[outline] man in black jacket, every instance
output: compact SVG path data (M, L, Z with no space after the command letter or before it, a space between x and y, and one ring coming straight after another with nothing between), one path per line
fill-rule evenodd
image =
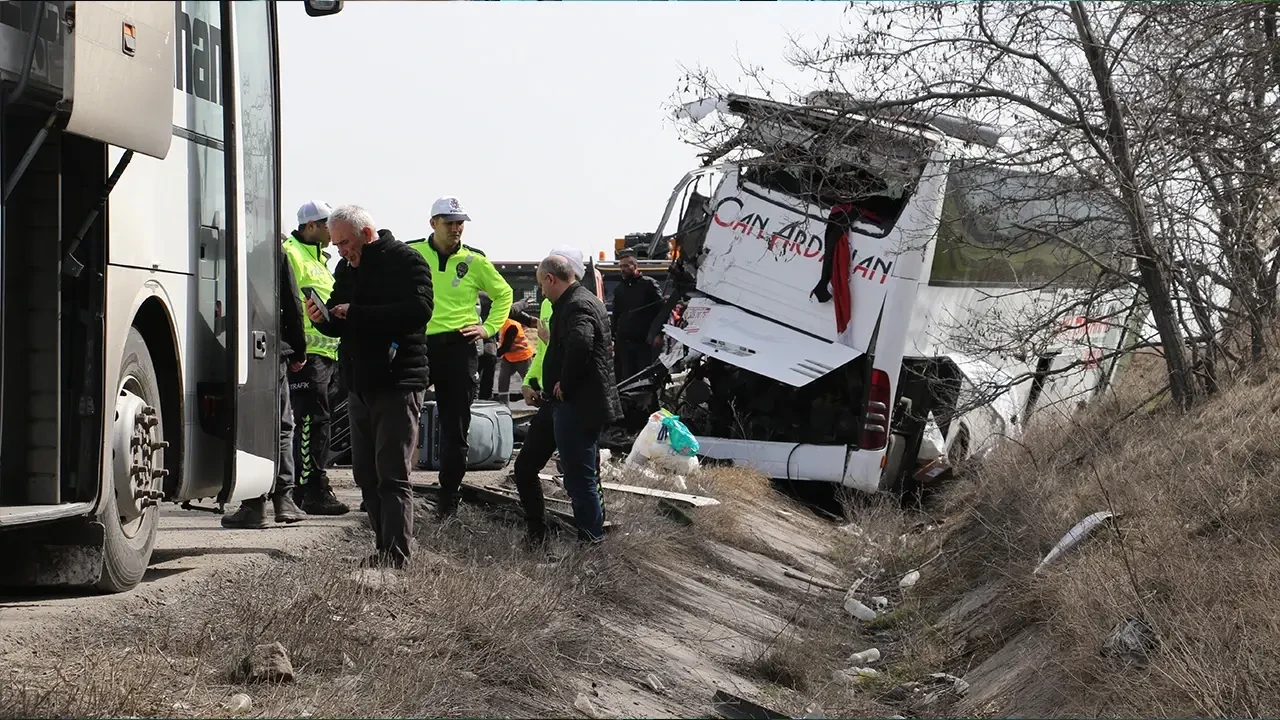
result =
M305 515L296 505L292 497L294 487L293 422L287 372L298 372L306 363L306 344L298 286L286 256L281 252L278 259L278 289L280 310L279 331L279 345L280 359L278 387L280 415L279 453L276 478L271 495L275 523L294 523L305 519ZM230 515L223 515L221 526L232 529L262 529L268 527L265 508L267 495L243 501L238 510Z
M410 466L429 374L424 330L433 310L431 274L421 255L385 230L378 230L368 213L356 205L334 209L327 220L331 241L343 258L336 268L334 289L324 311L308 299L306 312L320 332L339 339L339 366L348 389L348 411L354 480L360 488L375 537L377 551L368 564L402 566L409 559L413 525L413 495L410 480Z
M542 372L543 396L515 465L515 479L528 524L530 540L540 543L546 535L544 499L538 473L547 463L553 451L558 450L563 468L565 490L570 496L580 541L597 542L604 538L603 517L598 471L598 440L601 428L622 416L609 350L611 338L606 308L595 295L576 281L573 268L564 256L553 255L543 260L536 275L543 294L554 303L550 332Z
M655 279L641 274L634 251L624 250L619 253L619 267L622 278L613 291L611 327L614 340L615 376L620 382L647 368L653 363L656 353L654 342L649 336L654 319L662 311L663 299L660 287Z

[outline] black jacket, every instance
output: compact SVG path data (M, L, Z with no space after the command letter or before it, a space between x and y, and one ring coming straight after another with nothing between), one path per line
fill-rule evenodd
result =
M306 359L306 344L304 331L303 314L298 287L286 254L279 252L279 276L278 283L280 299L280 319L278 345L281 357L291 362L300 362Z
M422 390L428 386L428 366L425 329L433 309L431 274L426 262L417 251L394 238L389 230L379 230L377 240L363 247L359 268L350 266L344 258L335 270L335 285L327 305L330 309L348 302L347 319L317 324L317 330L331 337L339 337L339 364L347 389L358 392L389 390Z
M656 280L649 276L639 275L633 279L623 278L615 287L612 300L612 322L611 326L615 340L622 342L646 342L651 324L662 308L663 300L660 287Z
M620 418L622 414L614 376L613 364L610 351L611 335L605 307L594 294L575 281L554 303L550 334L543 366L542 386L552 394L558 381L565 401L577 407L581 422L588 428L598 429Z

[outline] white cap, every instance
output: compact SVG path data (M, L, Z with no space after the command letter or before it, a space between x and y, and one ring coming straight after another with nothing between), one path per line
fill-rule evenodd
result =
M470 221L471 219L457 198L452 196L446 196L438 199L433 203L431 211L431 217L445 216L446 221Z
M297 212L298 226L305 225L310 222L314 222L327 220L331 212L331 207L326 203L319 201L310 201L303 204Z
M560 246L552 250L550 254L561 256L568 260L574 271L575 276L579 279L583 278L585 274L585 266L582 251L576 248L565 246Z

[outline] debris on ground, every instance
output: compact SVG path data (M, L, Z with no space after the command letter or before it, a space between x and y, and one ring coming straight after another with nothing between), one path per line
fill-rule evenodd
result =
M1117 658L1133 664L1140 668L1144 668L1149 664L1150 654L1154 652L1157 646L1154 632L1148 623L1136 618L1129 618L1117 625L1101 648L1101 654L1105 657Z
M655 674L649 672L646 676L643 682L647 687L657 693L662 694L666 692L665 686Z
M585 694L579 693L574 702L574 708L589 718L601 718L602 716L599 711Z
M256 645L249 655L243 658L239 666L240 676L248 683L274 683L294 681L294 670L284 646L278 642Z
M866 666L874 663L880 660L881 656L879 649L874 647L852 654L849 659L850 663L857 666Z
M729 720L791 720L790 716L724 691L717 690L712 699L713 707L720 716Z
M844 608L851 616L868 623L877 617L877 613L859 600L850 593L846 598L844 604Z
M786 577L797 580L818 588L830 590L841 591L846 590L843 587L808 575L791 570L785 570L783 574Z
M921 575L918 570L911 570L900 579L898 585L900 589L905 590L914 586L920 579Z
M231 696L223 705L224 709L233 714L246 714L252 711L253 705L251 698L246 694L242 693L238 693Z
M1041 561L1035 569L1032 574L1037 574L1089 536L1100 526L1107 521L1113 519L1113 513L1109 511L1100 511L1087 516L1069 530Z

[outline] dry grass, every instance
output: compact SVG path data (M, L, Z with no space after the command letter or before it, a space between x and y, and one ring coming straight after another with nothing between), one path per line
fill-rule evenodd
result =
M375 571L356 572L353 560L369 550L367 530L355 531L330 553L314 554L301 561L265 560L249 569L213 578L198 592L171 605L145 607L29 658L0 657L0 697L0 717L97 716L230 716L225 703L236 692L252 696L254 716L576 716L574 697L597 686L607 692L593 701L619 715L704 714L711 691L704 674L711 668L761 682L761 701L798 711L817 706L829 715L866 714L873 705L866 698L832 682L832 671L846 666L848 654L870 645L865 634L841 608L839 594L784 587L726 560L724 547L791 558L762 540L749 513L788 513L799 508L779 496L762 477L738 470L710 470L692 481L688 491L716 496L724 505L691 512L695 523L686 527L659 513L653 499L611 494L607 513L621 525L602 547L583 551L566 539L556 545L562 561L552 564L521 549L522 528L509 514L463 505L462 523L441 527L422 517L415 561L390 579ZM232 671L255 645L277 641L287 648L298 678L294 684L245 685ZM662 677L667 690L627 712L632 696L610 698L607 688L630 684L633 691L650 672ZM643 626L677 637L699 661L681 654L677 662L631 635Z
M1280 417L1280 374L1259 382L1241 381L1186 416L1176 414L1161 400L1147 401L1157 386L1132 381L1121 394L1065 426L1035 428L1018 444L1008 444L947 500L957 520L931 587L933 616L979 583L994 580L1005 584L991 608L994 632L986 641L955 646L978 661L1017 630L1033 625L1044 629L1051 641L1053 682L1070 702L1053 712L1139 716L1260 716L1280 712L1280 623L1272 607L1280 589ZM1160 645L1146 669L1099 656L1100 648L1115 627L1128 618L1142 618L1155 629ZM1121 517L1035 577L1030 571L1077 521L1099 510L1111 510Z

